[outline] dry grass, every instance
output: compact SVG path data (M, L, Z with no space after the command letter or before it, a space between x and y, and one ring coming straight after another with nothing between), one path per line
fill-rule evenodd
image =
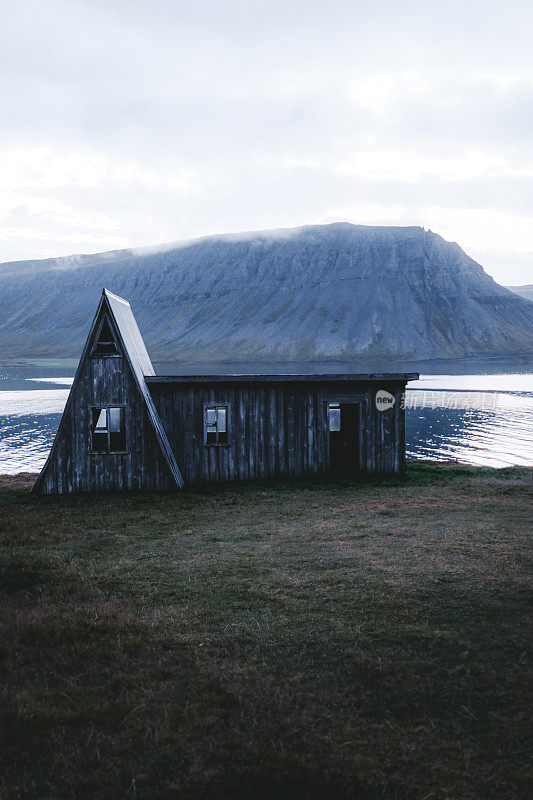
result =
M21 472L17 474L0 474L0 488L14 489L17 488L31 488L35 482L38 473Z
M526 555L532 473L524 469L493 470L411 464L407 479L358 484L308 484L252 486L176 495L98 496L35 501L22 489L0 488L0 579L2 672L0 798L13 798L185 798L285 799L336 798L427 800L525 800L528 795L526 711L529 691L527 658L528 578Z

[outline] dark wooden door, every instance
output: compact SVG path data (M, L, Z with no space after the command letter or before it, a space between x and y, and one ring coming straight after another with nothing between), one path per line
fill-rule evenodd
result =
M359 408L357 404L340 404L340 431L329 431L330 441L330 468L332 473L340 477L352 477L359 471Z

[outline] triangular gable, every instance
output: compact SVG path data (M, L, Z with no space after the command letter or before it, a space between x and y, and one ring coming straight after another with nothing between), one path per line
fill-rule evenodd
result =
M104 288L99 305L83 350L70 393L49 456L38 477L32 491L38 492L48 466L52 459L59 438L62 422L71 403L78 377L85 360L95 349L100 341L114 343L128 362L141 395L147 408L148 416L163 457L168 467L173 480L179 488L183 487L184 482L167 436L145 380L145 376L154 376L154 370L136 321L128 302ZM109 333L113 337L108 340ZM102 340L102 330L105 338ZM109 327L105 330L104 325Z

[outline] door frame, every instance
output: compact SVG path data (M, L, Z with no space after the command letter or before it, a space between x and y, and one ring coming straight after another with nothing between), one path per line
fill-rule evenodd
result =
M326 421L327 447L327 466L329 474L333 474L331 443L331 432L329 428L329 416L328 411L330 405L338 404L341 411L341 431L342 429L342 410L343 406L357 406L356 438L355 447L356 465L352 473L354 477L363 472L363 458L364 454L363 439L363 415L366 410L364 400L364 398L341 398L338 400L331 397L324 401L324 409Z

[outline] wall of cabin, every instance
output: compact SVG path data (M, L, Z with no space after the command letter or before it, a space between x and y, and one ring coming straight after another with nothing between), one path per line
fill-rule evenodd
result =
M397 381L392 383L332 382L210 383L162 382L152 379L148 385L186 484L215 483L326 474L330 471L329 436L327 404L337 402L355 402L359 404L359 462L362 473L399 473L405 468L405 411L400 407L404 383ZM206 404L228 405L228 445L205 445L204 440L204 408ZM395 396L394 407L379 412L375 404L375 394L378 389L385 389Z
M41 494L119 490L158 489L171 489L174 485L166 463L161 455L145 405L127 360L122 356L87 357L81 365L58 430L56 441L37 492ZM126 453L92 453L92 408L108 405L125 405Z

